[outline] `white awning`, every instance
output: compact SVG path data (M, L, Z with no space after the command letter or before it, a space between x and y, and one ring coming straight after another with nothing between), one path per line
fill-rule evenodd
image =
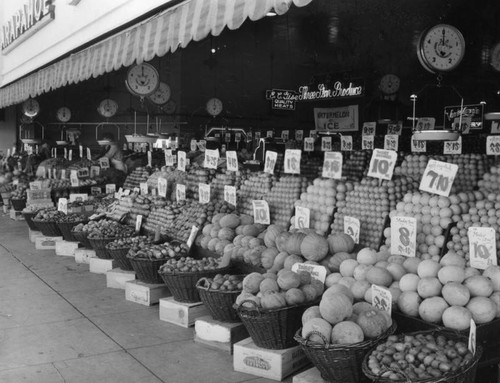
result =
M179 47L185 48L191 40L199 41L211 34L217 37L226 26L232 30L239 28L247 18L253 21L263 18L273 8L278 15L286 14L292 3L299 7L309 4L312 0L188 0L182 3L150 18L145 21L59 61L0 89L0 108L19 103L27 99L58 88L104 74L132 64L150 60L157 56L162 56L169 52L175 52Z

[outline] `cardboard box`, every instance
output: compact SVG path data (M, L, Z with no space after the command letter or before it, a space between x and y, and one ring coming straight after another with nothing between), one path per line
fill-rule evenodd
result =
M294 376L292 380L292 383L329 383L323 379L319 370L315 367L313 367Z
M43 237L43 234L39 231L34 231L30 229L29 230L29 238L32 243L35 243L36 238L39 237Z
M75 256L75 262L81 264L90 264L90 259L96 257L96 253L95 250L91 249L83 248L79 248L77 249L76 249L74 254Z
M109 271L113 269L115 266L116 261L113 259L101 259L96 257L92 257L89 261L89 271L93 273L101 274L105 274Z
M125 282L125 294L126 300L144 305L149 306L159 303L160 299L170 295L170 292L165 284L150 284L135 280Z
M106 279L107 287L110 288L125 289L126 282L136 280L136 275L134 271L129 271L118 268L113 268L115 269L109 270L106 274Z
M56 247L55 249L56 255L63 256L69 256L74 257L75 251L75 250L79 248L79 244L78 242L74 242L68 241L62 240L64 241L60 241L56 242Z
M160 299L160 320L181 326L187 328L192 326L195 324L195 320L201 317L209 314L208 311L202 302L190 303L179 302L175 301L173 297L169 297Z
M20 221L24 220L24 217L21 211L17 211L12 208L10 210L10 217L11 219L16 221Z
M195 320L195 342L203 344L209 347L225 351L232 354L234 344L248 337L248 332L242 322L230 322L232 323L218 321L209 316L204 316Z
M57 241L62 241L63 237L62 236L50 237L44 236L40 236L42 237L37 237L35 240L35 248L38 250L55 250Z

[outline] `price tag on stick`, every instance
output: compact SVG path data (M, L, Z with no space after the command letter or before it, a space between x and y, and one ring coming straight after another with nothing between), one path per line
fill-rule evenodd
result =
M303 141L303 134L304 136L303 130L296 130L295 133L295 140L301 142L299 141Z
M471 317L470 324L470 329L468 341L468 348L470 352L475 356L477 339L476 334L476 326L475 322Z
M135 230L136 233L139 233L141 229L143 218L143 216L141 215L137 215L136 219Z
M374 146L374 136L370 135L366 135L368 136L362 136L362 149L365 150L373 150Z
M269 207L267 201L263 200L254 200L252 201L254 216L254 222L257 223L265 224L269 225L270 223L270 216Z
M186 186L183 184L177 184L176 187L176 199L178 202L186 199Z
M195 226L192 226L192 227L189 238L188 239L186 242L187 245L190 249L194 241L196 238L199 228Z
M295 228L301 229L310 227L310 209L305 207L297 206L295 208L295 219L294 224Z
M322 171L322 176L326 178L341 179L342 175L342 170L343 158L342 153L338 152L325 152L324 161Z
M109 158L105 157L103 157L99 159L99 163L101 168L104 169L108 169L110 167L109 162ZM70 151L70 157L71 155L71 149Z
M78 174L77 170L71 170L70 177L70 182L72 187L78 187L79 185L79 181Z
M309 152L315 151L314 150L314 145L315 139L311 137L307 137L305 138L304 139L304 151Z
M416 140L412 134L411 141L411 151L415 153L425 153L426 151L426 144L427 142L423 140Z
M289 140L289 130L283 130L281 133L281 137L284 142L285 140L285 142Z
M486 154L489 155L500 155L500 136L488 136L486 142Z
M322 137L321 142L321 150L326 152L327 151L331 151L332 149L332 137L328 136L326 137Z
M286 149L285 151L284 162L284 169L285 173L290 174L300 174L300 170L301 156L302 151L299 149Z
M58 211L60 211L64 213L65 214L69 213L68 212L67 208L68 202L67 198L59 198L58 203Z
M326 267L320 265L316 265L303 263L295 263L292 267L292 271L296 273L300 273L301 271L305 271L309 273L311 276L311 278L323 283L325 282L327 272Z
M274 170L277 160L277 152L271 151L267 151L266 153L264 169L264 172L271 174L274 174Z
M224 188L224 200L230 204L234 206L236 206L236 188L235 186L225 185Z
M158 195L162 197L166 198L167 192L167 179L163 178L164 177L159 177L158 180Z
M211 195L210 185L208 184L200 183L199 186L199 202L203 204L206 204L210 202L210 197L211 199L210 193Z
M374 284L372 284L372 306L373 306L381 310L388 311L386 312L391 313L392 307L392 296L391 291L387 289Z
M362 135L365 136L375 136L376 122L364 122L362 128Z
M87 160L91 161L92 159L91 152L90 148L87 148L86 151L87 156Z
M470 263L472 267L483 270L492 265L497 265L496 246L496 233L494 228L488 227L469 227L468 232L469 243Z
M399 136L394 134L386 134L384 138L384 149L386 150L390 150L397 151L398 149Z
M140 189L141 195L147 195L149 192L148 187L148 183L146 182L141 182L140 185Z
M380 179L387 180L392 180L393 173L397 158L397 152L389 150L379 149L374 149L372 155L368 172L368 176Z
M106 194L111 194L116 192L116 185L114 184L106 184L105 187Z
M238 163L237 152L235 151L226 151L226 162L227 170L235 172L239 171L238 170Z
M348 234L353 239L356 244L359 244L360 228L361 227L359 219L352 217L348 216L344 216L344 233Z
M205 152L205 156L204 167L210 169L217 169L217 167L219 159L219 150L217 149L206 149Z
M341 136L341 150L344 151L352 151L353 149L353 140L352 136Z
M429 160L421 180L419 188L420 190L444 196L448 196L449 194L458 170L458 165L434 160Z
M185 172L186 170L186 152L182 151L178 151L177 155L178 159L177 166L178 170Z
M391 254L397 255L401 255L409 257L416 257L416 239L417 223L416 218L396 216L391 219Z
M455 141L445 141L444 144L443 150L443 154L462 154L462 136L461 136Z
M165 161L165 165L169 167L174 166L174 157L171 149L165 149L164 151Z

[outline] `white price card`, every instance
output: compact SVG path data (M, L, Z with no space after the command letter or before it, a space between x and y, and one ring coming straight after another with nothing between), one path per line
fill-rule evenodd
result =
M412 135L411 140L411 152L416 153L424 153L427 151L426 144L427 142L424 140L416 140L414 136L415 135Z
M80 185L79 184L78 174L77 170L71 170L70 177L70 182L72 187L76 187Z
M231 142L231 133L229 132L227 133L225 133L225 141L226 143Z
M304 135L303 130L296 130L295 133L295 140L301 142L299 141L303 141L303 137Z
M384 288L374 284L372 284L372 305L380 310L384 310L391 314L392 308L392 295L389 289Z
M266 137L271 138L273 138L274 134L275 133L271 130L270 130L266 132Z
M299 149L286 149L285 151L284 162L284 172L288 174L300 174L301 155L302 151Z
M206 140L201 140L197 142L197 146L200 151L205 152L206 148Z
M470 328L468 342L468 348L470 352L474 355L475 355L476 351L477 338L476 333L477 330L475 321L471 318L470 323Z
M10 157L11 155L11 150L9 147L7 150L7 157Z
M73 151L71 148L68 153L68 160L71 161L72 161L72 157Z
M170 167L174 166L174 157L171 149L165 149L164 152L165 161L165 165L168 167Z
M149 149L147 152L147 160L148 164L147 165L148 167L152 167L152 153Z
M255 134L255 139L258 140L261 138L261 133L260 131L256 131Z
M237 132L235 134L235 142L239 143L240 141L241 143L241 133Z
M462 154L462 136L458 136L460 137L455 141L445 141L444 143L443 150L443 154Z
M188 239L186 242L187 245L190 249L198 233L199 228L193 225Z
M91 161L92 159L91 152L90 148L87 148L86 151L87 156L87 160Z
M449 196L449 194L458 170L458 165L431 159L429 160L421 180L419 188L420 190L444 196Z
M227 170L230 171L237 172L238 170L238 161L237 152L235 151L226 151L226 162Z
M343 156L341 152L332 152L328 151L330 152L325 152L323 165L322 172L322 177L326 178L337 179L341 179L342 175Z
M344 233L349 235L354 241L357 244L359 244L360 230L361 227L359 219L349 216L344 216Z
M141 195L147 195L149 193L148 184L147 182L141 182L140 185L140 191Z
M197 141L195 140L191 140L190 143L190 150L192 151L196 151L198 147L197 145Z
M304 151L309 152L315 151L314 150L314 145L315 139L311 137L307 137L305 138L304 139Z
M469 227L468 232L469 243L470 265L475 268L483 270L492 265L497 265L496 246L496 233L494 228L490 227Z
M83 159L83 146L81 145L79 145L79 155L80 159Z
M255 223L265 224L269 225L270 223L270 214L269 207L267 201L263 200L253 200L252 203L253 206L254 220Z
M325 282L327 272L326 267L319 265L310 264L302 263L294 263L291 270L292 271L296 273L299 273L303 271L308 272L311 276L311 278L323 283Z
M374 136L375 134L376 126L376 122L364 122L362 128L362 135L365 136Z
M409 257L416 257L416 252L417 220L413 217L396 216L391 218L391 225L390 229L391 233L391 254L396 255L401 255Z
M105 186L105 190L106 194L108 194L115 193L116 191L116 185L114 184L106 184Z
M58 203L58 211L60 211L64 213L65 214L69 213L68 212L67 208L68 202L67 198L59 198Z
M167 193L167 179L163 178L164 177L159 177L158 180L158 195L162 197L166 197Z
M102 169L108 169L110 166L109 162L109 158L107 157L103 157L99 159L99 164ZM70 157L71 155L71 149L70 151Z
M236 206L236 187L234 186L228 185L224 185L224 201L225 201L234 206Z
M324 151L331 151L332 149L332 137L328 136L324 137L322 137L321 142L321 150Z
M392 180L393 173L397 158L397 154L395 151L380 149L374 149L372 155L368 172L368 176L380 179L387 180Z
M33 153L33 147L30 145L28 145L26 149L28 155L32 155Z
M317 131L315 130L310 130L309 135L309 137L311 137L315 139L316 137L317 139Z
M277 152L271 151L266 151L264 170L265 173L274 174L274 171L277 160Z
M90 169L90 177L93 178L98 177L100 174L100 169L102 169L98 166L91 166Z
M177 164L177 169L184 172L186 171L186 152L184 151L178 151L177 154L177 159L178 157Z
M186 200L186 186L183 184L177 184L176 187L176 198L177 202Z
M281 133L281 137L283 141L288 141L289 139L289 130L283 130Z
M66 169L61 169L61 179L67 179L67 176Z
M46 178L47 176L47 168L46 170L45 166L38 166L37 173L41 175L42 178Z
M252 131L250 131L246 133L247 139L248 142L252 141L253 134Z
M67 159L68 157L68 150L67 148L63 148L64 158Z
M495 134L499 134L500 132L500 122L498 121L493 121L495 120L491 121L491 129L490 133Z
M384 136L384 149L387 150L391 150L396 151L398 150L399 136L397 135L392 135L388 134Z
M101 187L92 186L91 189L91 195L93 195L93 196L101 194L102 190L101 191Z
M295 228L300 229L309 228L310 226L310 209L305 207L300 206L296 206L295 209L295 217L294 224Z
M424 130L434 130L435 126L435 118L431 117L422 117L417 120L416 129L417 130L419 131Z
M344 151L352 151L353 149L353 137L349 135L350 136L341 136L341 150Z
M488 136L486 142L486 154L489 155L500 155L500 136Z
M131 190L129 189L127 189L123 191L122 195L127 196L129 196L131 192Z
M199 202L203 204L206 204L210 202L211 194L210 185L208 184L203 183L199 183Z
M372 135L364 135L366 136L362 136L362 150L373 150L374 148L374 136Z
M143 218L143 216L141 215L137 215L136 219L135 228L135 232L138 233L140 232L142 224Z
M470 132L471 125L472 121L472 117L465 117L459 118L461 117L455 117L452 123L452 128L458 130L459 130L464 134L469 134Z
M397 122L399 123L392 123L388 124L387 129L387 134L390 135L401 135L402 131L402 122Z
M217 149L206 149L205 152L205 156L204 167L210 169L217 169L217 167L219 159L219 150Z

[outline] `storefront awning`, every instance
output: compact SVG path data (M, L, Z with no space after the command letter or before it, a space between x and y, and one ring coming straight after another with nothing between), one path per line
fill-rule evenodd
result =
M179 5L162 12L132 27L44 68L0 89L0 108L20 103L27 99L58 88L104 74L132 64L150 60L157 56L162 56L169 52L175 52L179 47L185 48L191 40L199 41L210 34L218 36L226 26L232 30L239 28L247 18L253 21L263 18L272 8L279 15L286 14L292 3L299 7L309 4L311 0L187 0Z

